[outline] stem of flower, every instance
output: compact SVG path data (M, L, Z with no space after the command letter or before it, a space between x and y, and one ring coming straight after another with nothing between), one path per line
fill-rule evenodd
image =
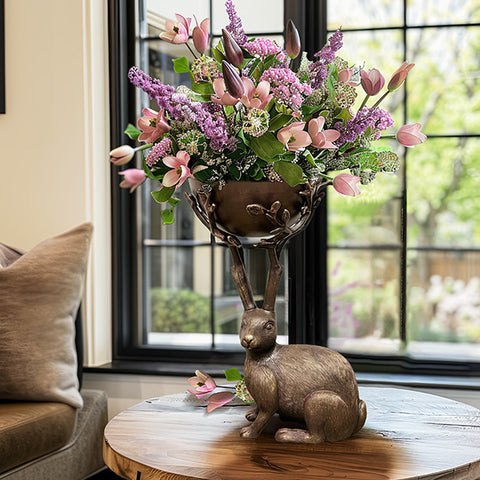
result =
M192 54L195 59L199 58L197 56L192 49L188 43L188 40L185 44Z
M142 151L153 146L153 143L148 143L150 144L146 144L135 148L135 151Z
M361 110L363 108L370 97L371 96L367 94L362 103L360 107L359 106L359 110Z
M371 108L376 108L390 92L388 89L380 98Z
M318 177L319 176L327 180L332 181L333 179L333 177L327 175L322 173L318 173Z

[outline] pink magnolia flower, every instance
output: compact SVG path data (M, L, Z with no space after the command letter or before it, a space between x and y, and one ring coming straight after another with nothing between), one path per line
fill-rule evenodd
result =
M145 182L146 178L145 172L141 169L131 168L133 169L127 169L118 173L122 176L123 174L124 178L120 184L120 188L130 188L130 194L139 186Z
M393 91L402 85L407 76L409 71L412 69L415 64L409 64L405 61L394 73L391 78L387 86L388 91Z
M342 173L334 177L333 182L333 186L337 192L343 195L353 196L357 196L361 193L357 185L360 181L360 177L346 173Z
M264 109L269 102L273 96L273 94L269 94L270 90L270 83L264 80L258 83L256 88L253 81L245 77L241 77L244 85L245 93L240 99L242 103L245 107L250 108Z
M190 159L190 155L185 151L181 150L182 151L178 151L176 157L168 156L162 159L164 164L172 169L164 175L162 183L165 187L170 187L176 185L176 188L180 187L187 178L193 176L188 166L188 163Z
M384 86L385 80L382 74L377 68L369 70L368 74L363 68L360 72L361 78L361 83L363 88L367 95L372 96L377 95Z
M421 127L421 123L414 123L416 124L405 125L399 128L396 135L397 141L404 146L408 147L412 147L425 141L427 137L420 131Z
M110 160L113 164L118 166L123 165L129 162L133 158L135 151L131 146L127 145L123 145L114 149L110 153Z
M326 119L322 116L317 117L319 118L314 118L309 121L308 128L308 132L312 140L312 146L322 149L337 148L332 142L336 140L340 137L340 132L333 129L329 129L322 131Z
M197 398L201 398L208 393L212 391L216 388L216 384L214 380L210 376L204 372L200 370L196 370L195 376L188 379L188 383L194 387L193 389L188 389L188 393L189 392L197 396Z
M233 392L219 392L211 395L208 399L207 412L209 413L215 409L224 405L228 403L234 399L235 395Z
M142 132L137 139L146 143L152 143L159 138L165 133L169 131L170 127L164 114L164 109L157 112L149 108L144 108L142 112L144 116L139 118L137 122L137 126Z
M209 22L210 22L209 18L205 18L199 26L196 16L195 19L197 26L193 28L192 36L195 48L199 53L203 54L208 47L209 41Z
M277 138L280 142L286 146L289 151L296 151L311 144L312 140L307 132L303 130L306 122L294 122L289 125L280 129L277 133Z
M211 100L216 103L223 105L230 105L232 106L237 104L238 99L229 94L226 90L225 83L223 79L218 78L213 81L213 86L216 96L211 94Z
M191 21L191 18L186 18L179 14L175 14L177 19L177 23L172 20L166 20L165 25L165 32L160 33L160 38L170 43L177 44L182 44L187 42L189 37L189 29Z

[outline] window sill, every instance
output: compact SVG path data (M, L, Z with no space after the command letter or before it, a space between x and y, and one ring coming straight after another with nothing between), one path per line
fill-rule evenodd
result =
M83 371L89 373L100 373L146 375L179 376L192 376L197 369L207 371L210 375L223 377L223 367L213 364L189 363L134 361L118 360L110 363L95 367L84 367ZM459 376L406 374L394 373L368 373L356 372L357 381L360 385L379 384L398 386L424 388L436 388L470 390L480 390L480 377L463 377ZM241 370L242 365L231 365Z

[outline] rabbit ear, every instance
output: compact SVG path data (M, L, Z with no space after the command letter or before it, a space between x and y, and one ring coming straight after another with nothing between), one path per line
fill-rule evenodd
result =
M269 311L274 311L277 292L281 277L283 272L283 268L279 261L275 245L273 244L267 246L269 256L270 264L266 285L263 305L263 309Z
M241 246L229 245L232 256L234 265L232 267L232 275L238 290L245 311L256 308L256 304L254 300L253 292L248 278L245 269L243 258L243 250Z

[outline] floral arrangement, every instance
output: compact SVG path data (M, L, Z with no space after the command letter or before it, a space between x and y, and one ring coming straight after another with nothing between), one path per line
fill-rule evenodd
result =
M246 386L243 378L236 368L232 368L224 371L226 380L230 382L235 382L235 386L224 386L218 387L212 377L206 373L200 370L196 370L195 376L188 379L188 382L193 388L186 390L190 393L194 395L199 399L204 397L220 387L222 391L212 393L207 399L207 412L209 413L215 409L228 403L236 399L240 400L244 404L249 404L254 402Z
M284 181L293 186L321 176L341 194L354 196L360 193L358 183L368 184L381 172L394 173L399 168L399 159L391 148L372 146L394 122L390 114L378 106L383 99L402 85L413 65L404 62L391 77L383 94L373 105L367 106L370 98L379 94L385 85L385 78L377 68L367 71L360 67L352 66L336 54L342 46L343 35L340 29L331 35L326 45L309 60L304 51L295 69L293 59L300 55L301 48L298 31L290 20L287 26L284 46L266 38L247 38L232 1L226 0L226 8L230 22L223 31L222 41L211 50L211 56L206 55L209 43L209 18L193 27L192 36L196 54L189 44L191 19L177 14L177 21L167 20L166 31L159 36L165 41L189 48L194 58L191 64L185 56L173 60L175 73L189 73L191 87L166 85L135 67L129 70L129 80L156 102L158 109L145 108L136 126L129 125L126 131L130 138L144 143L134 149L126 144L110 152L112 163L123 166L132 159L136 151L143 151L143 169L130 168L119 173L125 177L120 186L134 191L148 177L161 182L160 189L151 193L157 202L169 202L171 207L162 212L164 224L173 222L173 207L180 201L173 196L177 188L189 177L195 177L206 184L207 189L216 183L220 189L228 180L243 181ZM395 135L400 144L409 147L423 142L426 138L419 123L402 126ZM353 111L361 88L365 96L358 109ZM333 177L328 173L342 171Z

